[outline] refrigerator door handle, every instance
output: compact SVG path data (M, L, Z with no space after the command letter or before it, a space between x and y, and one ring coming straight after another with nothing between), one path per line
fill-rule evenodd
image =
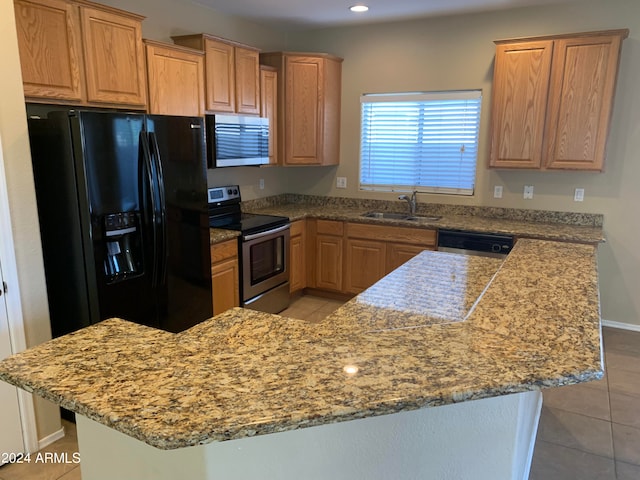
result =
M151 205L147 208L146 196L143 189L142 193L145 214L150 214L152 229L152 259L151 263L152 267L151 277L152 281L152 286L156 287L158 283L158 249L157 226L157 210L158 212L154 183L154 176L151 156L147 133L143 130L140 134L140 144L142 148L141 169L144 173L141 177L146 182Z
M158 189L160 218L161 242L162 247L158 253L159 265L160 269L158 278L160 283L164 283L167 274L168 256L167 233L168 223L167 225L166 194L163 170L157 138L154 132L149 133L150 142L153 148L152 160L155 164L156 178L156 185Z

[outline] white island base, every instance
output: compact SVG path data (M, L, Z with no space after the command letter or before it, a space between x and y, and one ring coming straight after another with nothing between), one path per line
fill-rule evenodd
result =
M173 480L177 479L238 480L258 479L281 480L387 480L422 479L524 480L528 478L542 400L541 392L533 391L496 397L312 427L173 450L158 449L79 415L76 418L83 480Z

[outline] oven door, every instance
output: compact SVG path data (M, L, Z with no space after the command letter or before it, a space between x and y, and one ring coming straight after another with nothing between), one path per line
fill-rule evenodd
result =
M290 232L290 225L288 224L271 230L250 235L243 235L242 240L242 291L243 303L288 281L289 277L288 255Z

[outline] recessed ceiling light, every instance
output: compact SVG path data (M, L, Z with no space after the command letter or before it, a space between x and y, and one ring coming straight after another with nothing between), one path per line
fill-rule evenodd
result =
M365 5L355 5L348 8L353 12L365 12L370 8Z

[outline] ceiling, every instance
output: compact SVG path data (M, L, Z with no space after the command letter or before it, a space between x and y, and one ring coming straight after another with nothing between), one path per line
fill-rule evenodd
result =
M276 28L302 29L307 28L321 28L325 27L410 19L411 18L497 10L523 6L565 3L572 0L192 0L196 3L208 6L222 13L240 16ZM356 4L366 4L371 8L365 13L351 13L347 7Z

